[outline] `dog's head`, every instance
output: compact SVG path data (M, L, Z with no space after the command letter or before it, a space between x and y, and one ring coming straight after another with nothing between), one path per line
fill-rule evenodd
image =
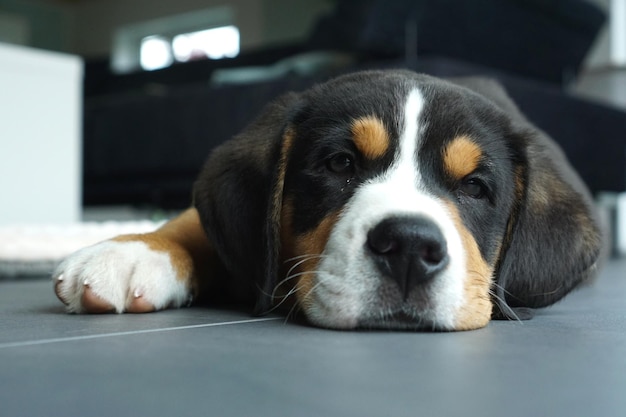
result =
M276 302L276 294L293 294L308 319L316 325L335 328L418 328L456 330L480 328L494 315L515 316L517 307L541 307L554 303L591 274L599 254L600 238L587 191L553 143L544 134L529 124L498 85L485 80L465 80L452 83L404 71L358 73L341 77L299 94L288 94L270 105L255 123L212 154L195 188L195 203L210 239L214 242L227 270L236 278L256 283L258 309L261 313Z

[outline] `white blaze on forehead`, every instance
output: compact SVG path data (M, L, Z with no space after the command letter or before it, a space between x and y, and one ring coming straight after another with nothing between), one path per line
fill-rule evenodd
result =
M418 171L415 166L416 162L416 154L419 138L418 122L423 108L423 98L417 89L411 91L406 102L404 114L404 128L399 139L399 158L391 172L394 175L404 179L413 178L417 179Z
M367 249L367 234L374 226L385 219L393 216L414 215L427 217L440 228L446 240L450 259L447 268L435 278L428 295L431 301L430 306L411 306L415 311L424 308L424 322L442 328L452 328L457 310L462 301L465 255L459 234L445 205L433 195L427 192L420 175L417 159L417 152L421 142L420 133L424 129L419 125L424 104L423 98L418 89L412 89L406 98L398 149L395 160L385 173L362 184L357 190L344 210L332 231L319 265L310 305L306 309L308 318L316 324L332 327L347 328L355 327L361 319L382 314L384 309L389 307L390 300L382 300L378 290L383 280Z

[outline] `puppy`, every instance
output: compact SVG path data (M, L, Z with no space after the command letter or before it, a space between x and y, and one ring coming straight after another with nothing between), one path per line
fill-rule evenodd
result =
M254 304L256 314L263 314L283 303L289 303L313 325L338 329L364 328L462 330L482 328L494 317L528 318L530 311L556 302L595 273L601 250L602 237L589 193L556 144L527 121L497 82L468 78L451 82L406 71L373 71L342 76L299 94L289 93L273 102L242 133L212 151L193 189L193 207L151 234L121 236L81 250L65 259L53 274L56 294L71 312L144 312L184 306L203 296L232 297Z

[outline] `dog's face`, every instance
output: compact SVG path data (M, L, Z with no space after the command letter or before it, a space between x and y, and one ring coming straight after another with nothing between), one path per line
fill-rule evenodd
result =
M339 78L281 104L281 111L273 111L249 130L260 132L269 129L277 138L264 147L256 138L247 144L261 155L255 169L269 182L254 185L256 195L267 195L263 203L252 203L251 210L261 211L268 222L258 233L252 225L250 235L260 234L262 244L266 245L265 258L278 265L263 265L273 277L262 278L262 294L294 294L305 315L313 324L335 328L417 328L451 330L474 329L486 325L491 318L493 301L504 293L503 269L519 268L505 265L506 253L513 250L519 220L526 222L524 204L549 219L560 213L553 210L570 197L568 185L553 183L554 191L565 190L566 197L547 206L542 199L527 199L528 192L548 192L552 189L532 190L536 182L530 179L529 146L532 134L492 100L450 83L406 72L374 72ZM586 231L571 234L576 247L596 247L597 232L583 202L574 211ZM237 232L231 227L215 233L216 223L226 221L209 214L204 221L210 236L219 242L230 240L223 235ZM529 300L573 285L557 281L545 285L532 283L538 294L522 294ZM233 243L220 256L232 259L232 253L247 250ZM580 263L587 271L598 253L596 248L594 254ZM204 201L203 185L196 188L196 200ZM200 214L212 211L206 204L199 203ZM545 173L545 181L556 181L560 177ZM528 285L511 277L512 287ZM226 268L236 270L243 257ZM542 243L529 252L543 251ZM252 273L240 268L239 275ZM561 230L573 228L569 222ZM518 305L540 305L526 302Z
M370 88L365 88L359 79L328 84L310 94L306 105L287 129L283 152L288 155L285 175L282 211L282 246L290 267L289 275L298 275L297 297L308 318L315 323L339 328L368 327L418 327L450 329L483 327L491 317L490 293L494 270L515 198L516 186L523 180L515 162L519 159L508 119L490 102L430 79L411 79L383 77Z

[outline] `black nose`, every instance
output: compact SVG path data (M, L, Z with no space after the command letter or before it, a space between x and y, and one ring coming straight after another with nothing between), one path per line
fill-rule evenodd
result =
M403 216L401 217L391 217L382 221L369 231L367 238L367 246L378 268L383 275L389 276L397 282L405 298L415 286L430 280L447 265L448 259L446 242L440 229L433 221L421 216Z

